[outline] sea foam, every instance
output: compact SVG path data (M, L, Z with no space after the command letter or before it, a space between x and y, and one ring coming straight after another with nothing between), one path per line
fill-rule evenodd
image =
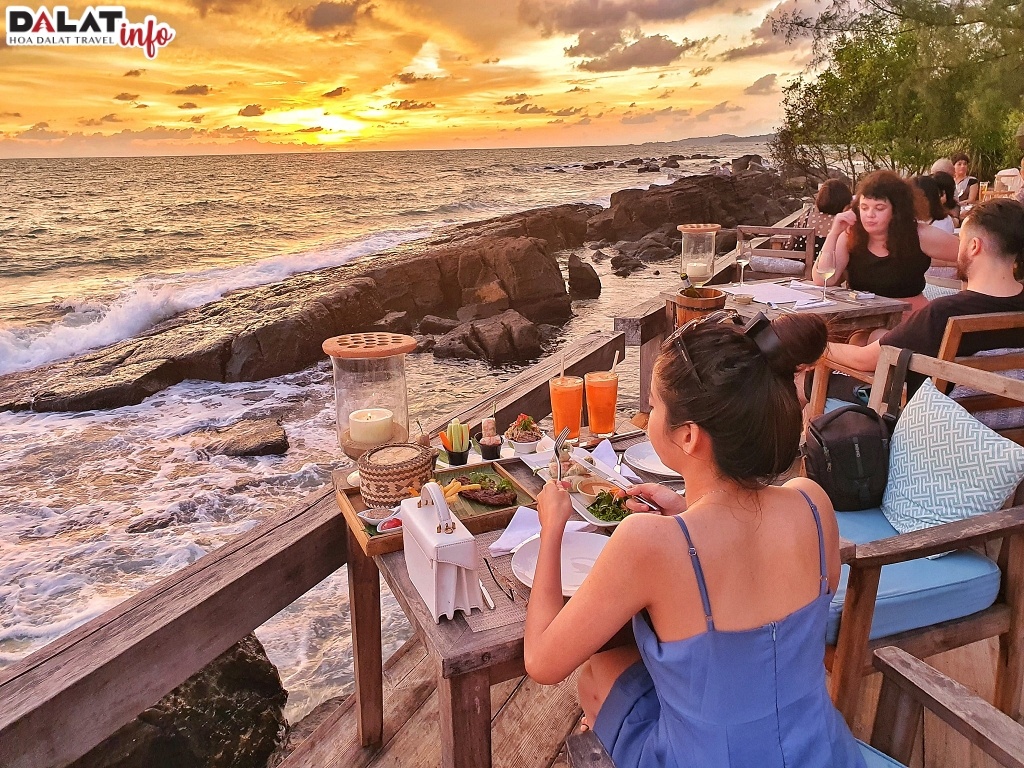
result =
M107 302L88 297L62 298L57 305L70 311L59 321L43 328L0 329L0 375L32 368L132 337L179 313L218 300L230 291L274 283L296 274L339 265L427 235L430 230L418 228L378 233L342 246L311 252L280 255L249 264L182 274L168 274L144 278L121 290L117 297Z

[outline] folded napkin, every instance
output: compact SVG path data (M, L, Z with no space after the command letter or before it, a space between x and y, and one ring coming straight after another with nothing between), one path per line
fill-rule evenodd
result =
M789 283L789 287L799 289L815 289L820 290L821 286L817 285L812 282L804 280L794 279Z
M541 528L537 511L520 505L502 535L488 547L491 556L496 557L506 555L515 547L529 538L540 533ZM569 521L566 525L565 531L591 531L595 528L584 521Z
M797 301L793 306L793 310L815 309L834 305L837 302L830 300L823 300L819 298Z
M606 439L593 449L592 454L594 458L600 461L612 469L616 468L617 458L610 440ZM624 478L636 483L641 483L644 481L638 476L624 463L617 470Z

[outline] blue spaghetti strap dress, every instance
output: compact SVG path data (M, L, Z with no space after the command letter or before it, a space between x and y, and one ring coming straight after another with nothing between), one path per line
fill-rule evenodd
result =
M824 660L826 622L830 596L819 512L805 493L818 529L820 566L820 596L783 619L748 631L716 631L700 560L683 519L676 517L686 539L706 618L707 632L678 641L660 642L644 613L633 618L633 629L642 659L620 675L596 718L593 729L619 768L861 768L865 765L852 734L831 701L826 690Z

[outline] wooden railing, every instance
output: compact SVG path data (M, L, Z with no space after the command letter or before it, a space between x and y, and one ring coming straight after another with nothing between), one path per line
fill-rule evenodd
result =
M0 765L4 768L56 768L79 758L347 562L346 527L330 488L316 493L190 565L0 672ZM471 423L488 414L495 403L499 414L516 414L521 410L539 417L550 413L548 380L560 365L560 359L550 359L532 367L463 408L430 425L434 434L455 415ZM610 367L615 351L624 352L624 334L593 332L564 349L567 370L575 373Z

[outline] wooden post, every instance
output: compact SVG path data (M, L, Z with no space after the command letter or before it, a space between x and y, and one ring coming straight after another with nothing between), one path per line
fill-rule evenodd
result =
M847 587L846 595L831 673L831 691L833 702L844 718L853 727L856 714L864 669L869 660L868 651L870 631L878 588L881 566L869 567L851 567Z
M489 768L492 764L491 749L490 674L485 668L447 678L439 676L437 689L440 718L441 746L441 768Z
M1015 721L1020 716L1022 688L1024 684L1024 591L1024 536L1018 534L1005 538L1002 545L1006 550L1006 564L1003 576L1003 599L1010 608L1010 626L1007 632L999 636L999 651L997 663L995 706Z
M349 528L348 535L348 569L350 617L358 714L358 729L360 742L363 747L383 744L383 685L380 588L380 574L373 560L365 555Z

